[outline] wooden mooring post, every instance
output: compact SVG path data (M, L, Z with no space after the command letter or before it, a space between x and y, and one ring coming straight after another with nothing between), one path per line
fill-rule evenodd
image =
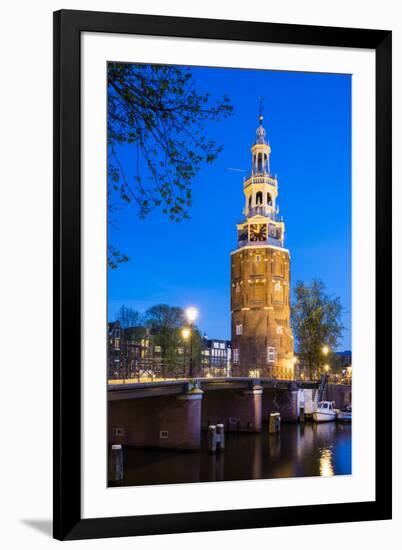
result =
M216 425L209 425L207 438L208 444L208 452L213 453L217 452L222 452L225 446L224 425L222 424L218 424Z
M269 433L271 434L275 434L280 432L281 418L280 413L276 412L277 413L270 413L269 420Z
M116 444L111 446L109 465L109 481L118 481L122 480L124 476L123 453L122 444Z

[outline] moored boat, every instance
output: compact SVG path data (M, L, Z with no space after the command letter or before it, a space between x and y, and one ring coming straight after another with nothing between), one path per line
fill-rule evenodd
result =
M351 405L347 405L338 413L337 418L337 420L343 422L351 422L352 420L352 409Z
M316 409L313 414L313 420L316 422L322 422L335 421L337 416L337 412L335 408L335 403L332 401L322 401L318 403L318 404Z

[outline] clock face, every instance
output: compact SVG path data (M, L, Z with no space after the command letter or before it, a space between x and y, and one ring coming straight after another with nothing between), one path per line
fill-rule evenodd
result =
M267 238L267 228L266 224L251 224L250 227L250 241L255 241L253 242L261 241L265 241Z

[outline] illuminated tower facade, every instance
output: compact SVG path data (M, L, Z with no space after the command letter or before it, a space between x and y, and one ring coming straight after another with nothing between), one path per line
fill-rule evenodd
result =
M231 321L232 343L232 375L239 376L265 377L280 379L293 379L293 338L290 322L290 253L284 246L285 223L279 216L279 209L277 205L278 191L278 179L272 175L270 168L270 159L271 149L266 137L261 113L255 142L251 148L251 174L244 182L245 207L243 211L244 217L243 221L237 225L237 248L231 254Z

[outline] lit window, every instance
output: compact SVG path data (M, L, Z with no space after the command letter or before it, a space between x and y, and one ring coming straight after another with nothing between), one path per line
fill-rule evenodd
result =
M236 335L242 335L242 324L236 324Z
M214 348L219 348L219 343L218 342L214 342L213 345Z
M276 329L277 334L282 334L283 332L283 327L279 325L278 325Z
M156 346L155 345L154 350L156 353L160 353L162 350L161 351L161 346Z
M220 347L221 349L225 349L225 344L224 343L220 343Z
M281 286L280 282L276 282L278 283L275 283L275 291L281 291Z
M233 351L233 363L238 363L239 361L239 350L238 348L234 348Z
M267 362L270 363L275 363L276 361L277 355L277 351L275 347L269 347L268 345L267 350Z

